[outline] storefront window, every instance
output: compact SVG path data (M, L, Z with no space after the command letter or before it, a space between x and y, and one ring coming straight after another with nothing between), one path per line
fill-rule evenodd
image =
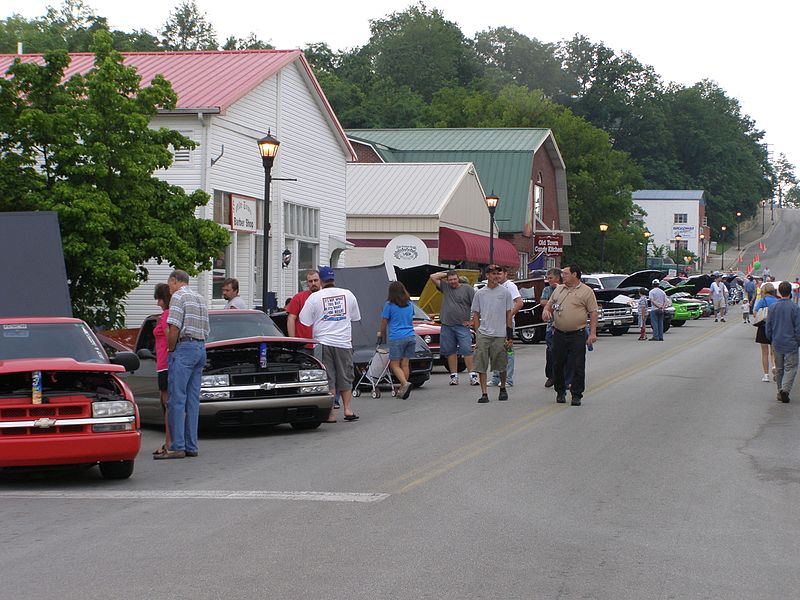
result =
M302 241L297 241L297 250L298 262L297 260L299 290L306 289L306 272L310 269L316 269L318 265L318 245Z

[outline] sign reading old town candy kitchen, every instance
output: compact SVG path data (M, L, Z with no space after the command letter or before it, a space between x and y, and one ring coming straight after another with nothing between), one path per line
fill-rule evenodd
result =
M538 253L542 252L549 256L561 255L563 252L563 236L559 235L534 235L534 253Z

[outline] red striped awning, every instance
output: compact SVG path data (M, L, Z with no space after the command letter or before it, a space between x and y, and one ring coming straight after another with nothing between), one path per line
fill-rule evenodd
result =
M489 237L473 233L456 230L445 227L439 227L439 262L458 262L462 261L481 264L489 264ZM519 265L519 257L516 248L506 240L495 238L493 243L494 263L514 268Z

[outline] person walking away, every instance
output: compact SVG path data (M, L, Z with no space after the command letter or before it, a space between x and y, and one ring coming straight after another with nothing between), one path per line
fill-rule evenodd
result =
M152 454L154 455L164 453L168 451L170 444L169 423L167 417L168 395L168 344L167 340L169 308L171 297L169 286L165 283L157 283L154 290L154 298L162 312L154 328L157 380L165 426L165 443Z
M643 287L639 289L639 298L637 302L638 315L640 326L640 335L638 339L640 341L647 341L646 331L646 327L648 303L648 290Z
M745 297L741 303L742 317L744 323L750 323L750 313L751 307L750 302L748 297Z
M334 270L329 267L321 267L318 274L323 288L308 297L299 315L300 322L313 330L314 336L322 345L322 361L327 371L328 381L331 393L339 393L342 402L345 421L354 421L360 418L354 413L351 406L353 377L352 322L361 320L359 305L354 295L349 290L336 287ZM326 420L330 423L336 422L334 407Z
M668 303L668 299L662 288L661 290L659 279L654 279L651 284L651 289L648 295L649 300L652 307L650 317L651 326L653 334L649 341L663 341L664 329L664 313Z
M408 399L412 387L409 381L409 360L415 356L416 340L413 325L414 308L407 290L401 282L395 281L389 284L387 300L384 305L382 312L381 329L377 333L379 340L388 340L389 346L390 369L400 383L398 394L402 399Z
M749 275L746 280L744 284L744 290L745 296L749 304L749 314L752 314L754 302L755 302L756 285L754 279L752 275Z
M721 275L717 274L714 281L711 285L710 289L714 310L715 322L721 321L725 322L728 292L728 288L722 281Z
M167 283L172 294L167 321L169 327L167 335L169 352L168 371L168 385L169 399L167 411L171 441L168 451L154 456L155 459L175 459L198 456L199 401L202 373L206 360L205 341L210 331L206 301L201 295L190 288L188 274L182 270L175 270L170 275Z
M551 387L554 385L552 348L553 326L553 318L547 320L545 339L546 345L545 375L546 377L545 387ZM546 274L546 279L548 284L543 291L539 303L546 304L556 287L562 283L561 269L555 268L550 268Z
M798 363L798 349L800 345L800 308L791 301L792 286L790 282L783 281L778 285L779 300L770 307L766 321L765 332L772 344L775 369L775 380L777 387L777 400L785 403L790 402L790 395L797 371Z
M243 299L239 295L239 283L237 278L228 278L223 281L222 292L223 298L227 301L223 309L246 309L247 307Z
M760 344L762 369L763 373L761 382L770 382L769 371L771 343L765 329L766 323L766 319L759 322L755 323L757 327L755 339L756 343ZM775 290L774 286L770 281L761 285L761 290L762 298L756 302L754 309L755 317L754 322L758 317L758 313L763 307L768 309L778 300L775 294ZM774 354L773 356L773 365L774 363Z
M593 345L597 340L597 301L593 290L581 282L581 269L573 264L562 269L563 284L559 285L553 293L543 311L543 320L554 318L553 350L556 403L564 403L566 399L565 366L571 360L573 371L571 386L571 402L573 406L581 406L582 398L585 388L585 361L587 345ZM587 318L590 328L588 337L585 332Z
M502 277L500 267L496 265L488 265L487 270L487 285L476 292L472 302L473 328L477 334L474 366L479 375L481 394L478 403L489 403L487 388L487 374L490 368L498 370L500 387L498 401L508 401L506 385L506 368L508 356L507 350L513 343L513 334L512 317L514 304L510 292L500 282Z
M473 287L460 281L457 271L449 270L431 274L429 278L442 295L442 302L440 312L441 329L440 334L440 355L446 357L448 369L450 373L450 385L458 385L459 381L458 370L458 354L463 357L466 368L469 373L471 385L479 385L478 375L473 368L472 336L469 329L472 325L471 307L475 292Z
M796 304L800 303L800 276L798 276L795 282L792 283L792 302Z
M514 317L524 305L524 302L516 284L508 279L508 269L504 266L500 266L500 284L510 292L514 306L512 310L512 328L515 326ZM513 381L515 361L515 355L513 349L513 340L512 346L509 352L507 352L506 383L507 387L513 387ZM500 385L499 376L499 371L494 370L489 385L496 386Z

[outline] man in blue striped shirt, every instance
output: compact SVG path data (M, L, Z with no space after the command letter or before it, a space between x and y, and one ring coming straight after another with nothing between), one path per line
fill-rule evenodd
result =
M171 437L171 444L167 452L154 455L154 459L174 459L198 456L197 434L199 421L199 402L202 372L206 361L205 341L210 331L207 306L204 298L189 287L189 276L185 271L175 270L170 275L167 282L172 294L167 322L169 327L167 338L169 351L168 372L169 399L167 406L167 415Z
M776 399L787 404L790 400L789 395L792 389L798 366L798 348L800 344L800 307L791 302L790 298L792 289L791 284L787 281L782 281L778 287L780 299L769 307L765 328L765 333L771 342L773 349L775 368L775 380L778 390Z

